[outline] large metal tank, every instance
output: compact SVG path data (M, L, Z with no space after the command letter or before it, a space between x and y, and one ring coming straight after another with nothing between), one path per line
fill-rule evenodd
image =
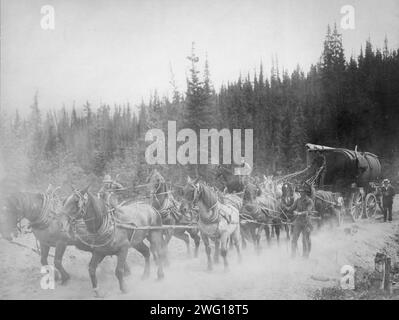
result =
M368 152L362 152L341 148L332 148L310 144L306 144L307 150L310 157L308 157L308 164L315 163L321 163L321 158L324 161L325 169L319 182L320 183L319 187L328 187L329 189L339 191L340 189L349 187L353 182L359 187L367 187L368 183L379 179L381 174L381 166L377 156Z
M371 181L375 181L379 179L381 176L381 165L379 160L377 156L371 153L365 152L366 153L362 153L358 156L359 162L359 168L361 172L358 178L358 184L363 186L367 184Z

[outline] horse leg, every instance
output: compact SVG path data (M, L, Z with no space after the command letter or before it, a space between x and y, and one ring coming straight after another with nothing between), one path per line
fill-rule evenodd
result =
M209 238L205 234L201 233L201 237L204 243L207 256L208 266L208 270L211 271L213 269L211 255L211 250Z
M271 244L271 240L270 229L268 225L265 225L264 228L266 236L268 246L272 245Z
M98 286L96 274L96 270L98 266L105 257L106 256L97 252L93 252L92 255L89 265L89 273L93 289L95 296L96 297L100 298L104 296L100 290Z
M50 246L41 241L39 241L41 261L41 265L43 266L47 266L48 264L48 258L50 247ZM57 267L54 271L54 279L58 281L60 277L60 275L57 269ZM55 262L54 263L55 265Z
M289 242L290 239L290 226L287 224L285 224L286 237Z
M234 247L233 235L231 235L229 241L230 239L229 244L229 248L231 251Z
M215 246L214 259L214 263L217 264L219 263L220 246L220 239L216 238L215 241Z
M41 241L40 242L40 246L41 262L42 266L47 266L48 264L48 256L50 248L50 246L46 244Z
M131 271L127 261L127 259L126 259L124 267L124 277L127 277L131 275Z
M143 255L145 259L145 263L144 272L142 276L142 279L145 279L149 277L150 273L150 251L148 247L144 242L141 242L133 246L135 249Z
M127 260L129 246L127 245L122 247L118 253L117 258L117 265L115 270L115 274L119 282L120 288L123 294L128 292L124 279L124 273L126 262L126 258Z
M150 232L150 246L151 252L152 252L158 268L157 272L158 280L164 279L163 263L166 257L165 252L165 247L163 237L163 232L158 230Z
M230 236L227 232L223 232L221 236L219 241L220 243L220 251L221 255L223 258L224 266L224 270L227 271L228 271L228 262L227 260L228 244Z
M248 229L246 225L245 227L241 227L240 229L241 239L241 244L243 249L246 249L247 246L247 242L246 241L248 237Z
M55 250L54 265L57 270L61 273L61 284L65 284L70 278L70 276L63 267L62 263L62 259L66 249L67 245L63 242L57 242Z
M198 253L200 242L200 237L197 230L189 229L189 231L188 231L191 237L194 241L195 245L194 257L196 258L198 257Z
M168 246L171 239L174 234L173 230L166 230L162 238L163 238L164 254L164 260L165 266L169 266L170 265L169 258Z
M280 245L280 225L278 221L277 224L274 225L276 237L278 246Z
M255 252L259 254L260 250L259 244L257 236L257 227L255 225L251 225L250 228L250 233L254 246Z
M185 233L185 230L181 230L175 231L174 236L179 239L185 242L187 251L187 256L190 257L191 255L190 240L189 236Z
M236 247L238 258L238 260L239 264L242 260L241 251L241 238L240 240L241 235L240 231L240 227L238 224L238 226L235 230L232 235L233 242L235 247Z

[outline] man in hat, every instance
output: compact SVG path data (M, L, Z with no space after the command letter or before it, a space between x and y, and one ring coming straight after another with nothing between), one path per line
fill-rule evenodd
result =
M286 212L293 213L294 218L293 225L292 246L292 251L291 256L294 258L296 255L297 246L297 242L301 233L302 233L303 253L303 257L308 258L311 250L311 240L310 235L313 228L311 224L309 215L311 214L314 209L314 201L310 198L311 190L308 185L301 185L297 190L300 194L300 198L296 199L292 205L288 208Z
M386 222L388 217L388 221L391 222L392 220L392 212L393 198L395 194L395 191L390 182L387 178L383 180L382 191L382 202L383 206L384 222Z
M116 208L118 205L118 201L116 197L111 197L113 196L115 191L122 190L124 189L123 185L113 180L109 174L106 174L104 177L102 186L98 193L99 197L100 197L105 200L108 205L113 208Z

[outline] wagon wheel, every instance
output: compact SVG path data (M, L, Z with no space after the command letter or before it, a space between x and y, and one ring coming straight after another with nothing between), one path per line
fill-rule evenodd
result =
M365 200L366 212L366 214L368 218L371 218L375 216L377 209L377 199L375 195L371 193L368 193Z
M359 192L357 192L352 195L351 200L349 205L350 213L352 217L353 220L356 221L361 219L363 214L363 198L361 193Z

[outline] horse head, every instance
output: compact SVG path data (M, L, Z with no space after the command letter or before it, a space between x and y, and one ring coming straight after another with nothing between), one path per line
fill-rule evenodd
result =
M71 195L64 200L63 206L61 210L61 216L60 220L62 231L68 233L69 229L71 223L75 223L76 221L81 219L85 220L89 220L88 216L87 218L88 212L89 202L95 198L89 193L90 184L82 190L75 189Z
M18 231L17 226L19 221L22 217L21 213L19 200L17 195L13 194L8 197L4 202L5 203L0 203L0 233L4 239L11 241L13 237L17 235Z
M194 204L198 201L200 192L200 181L199 183L200 178L198 176L197 178L193 180L188 176L187 178L187 182L183 189L183 202L186 203Z
M164 178L163 177L159 172L157 169L154 169L147 179L146 182L154 194L155 193L160 189L160 187L166 183Z
M257 197L261 195L262 191L260 187L257 185L251 182L248 182L245 187L243 197L243 201L247 203L255 201Z

